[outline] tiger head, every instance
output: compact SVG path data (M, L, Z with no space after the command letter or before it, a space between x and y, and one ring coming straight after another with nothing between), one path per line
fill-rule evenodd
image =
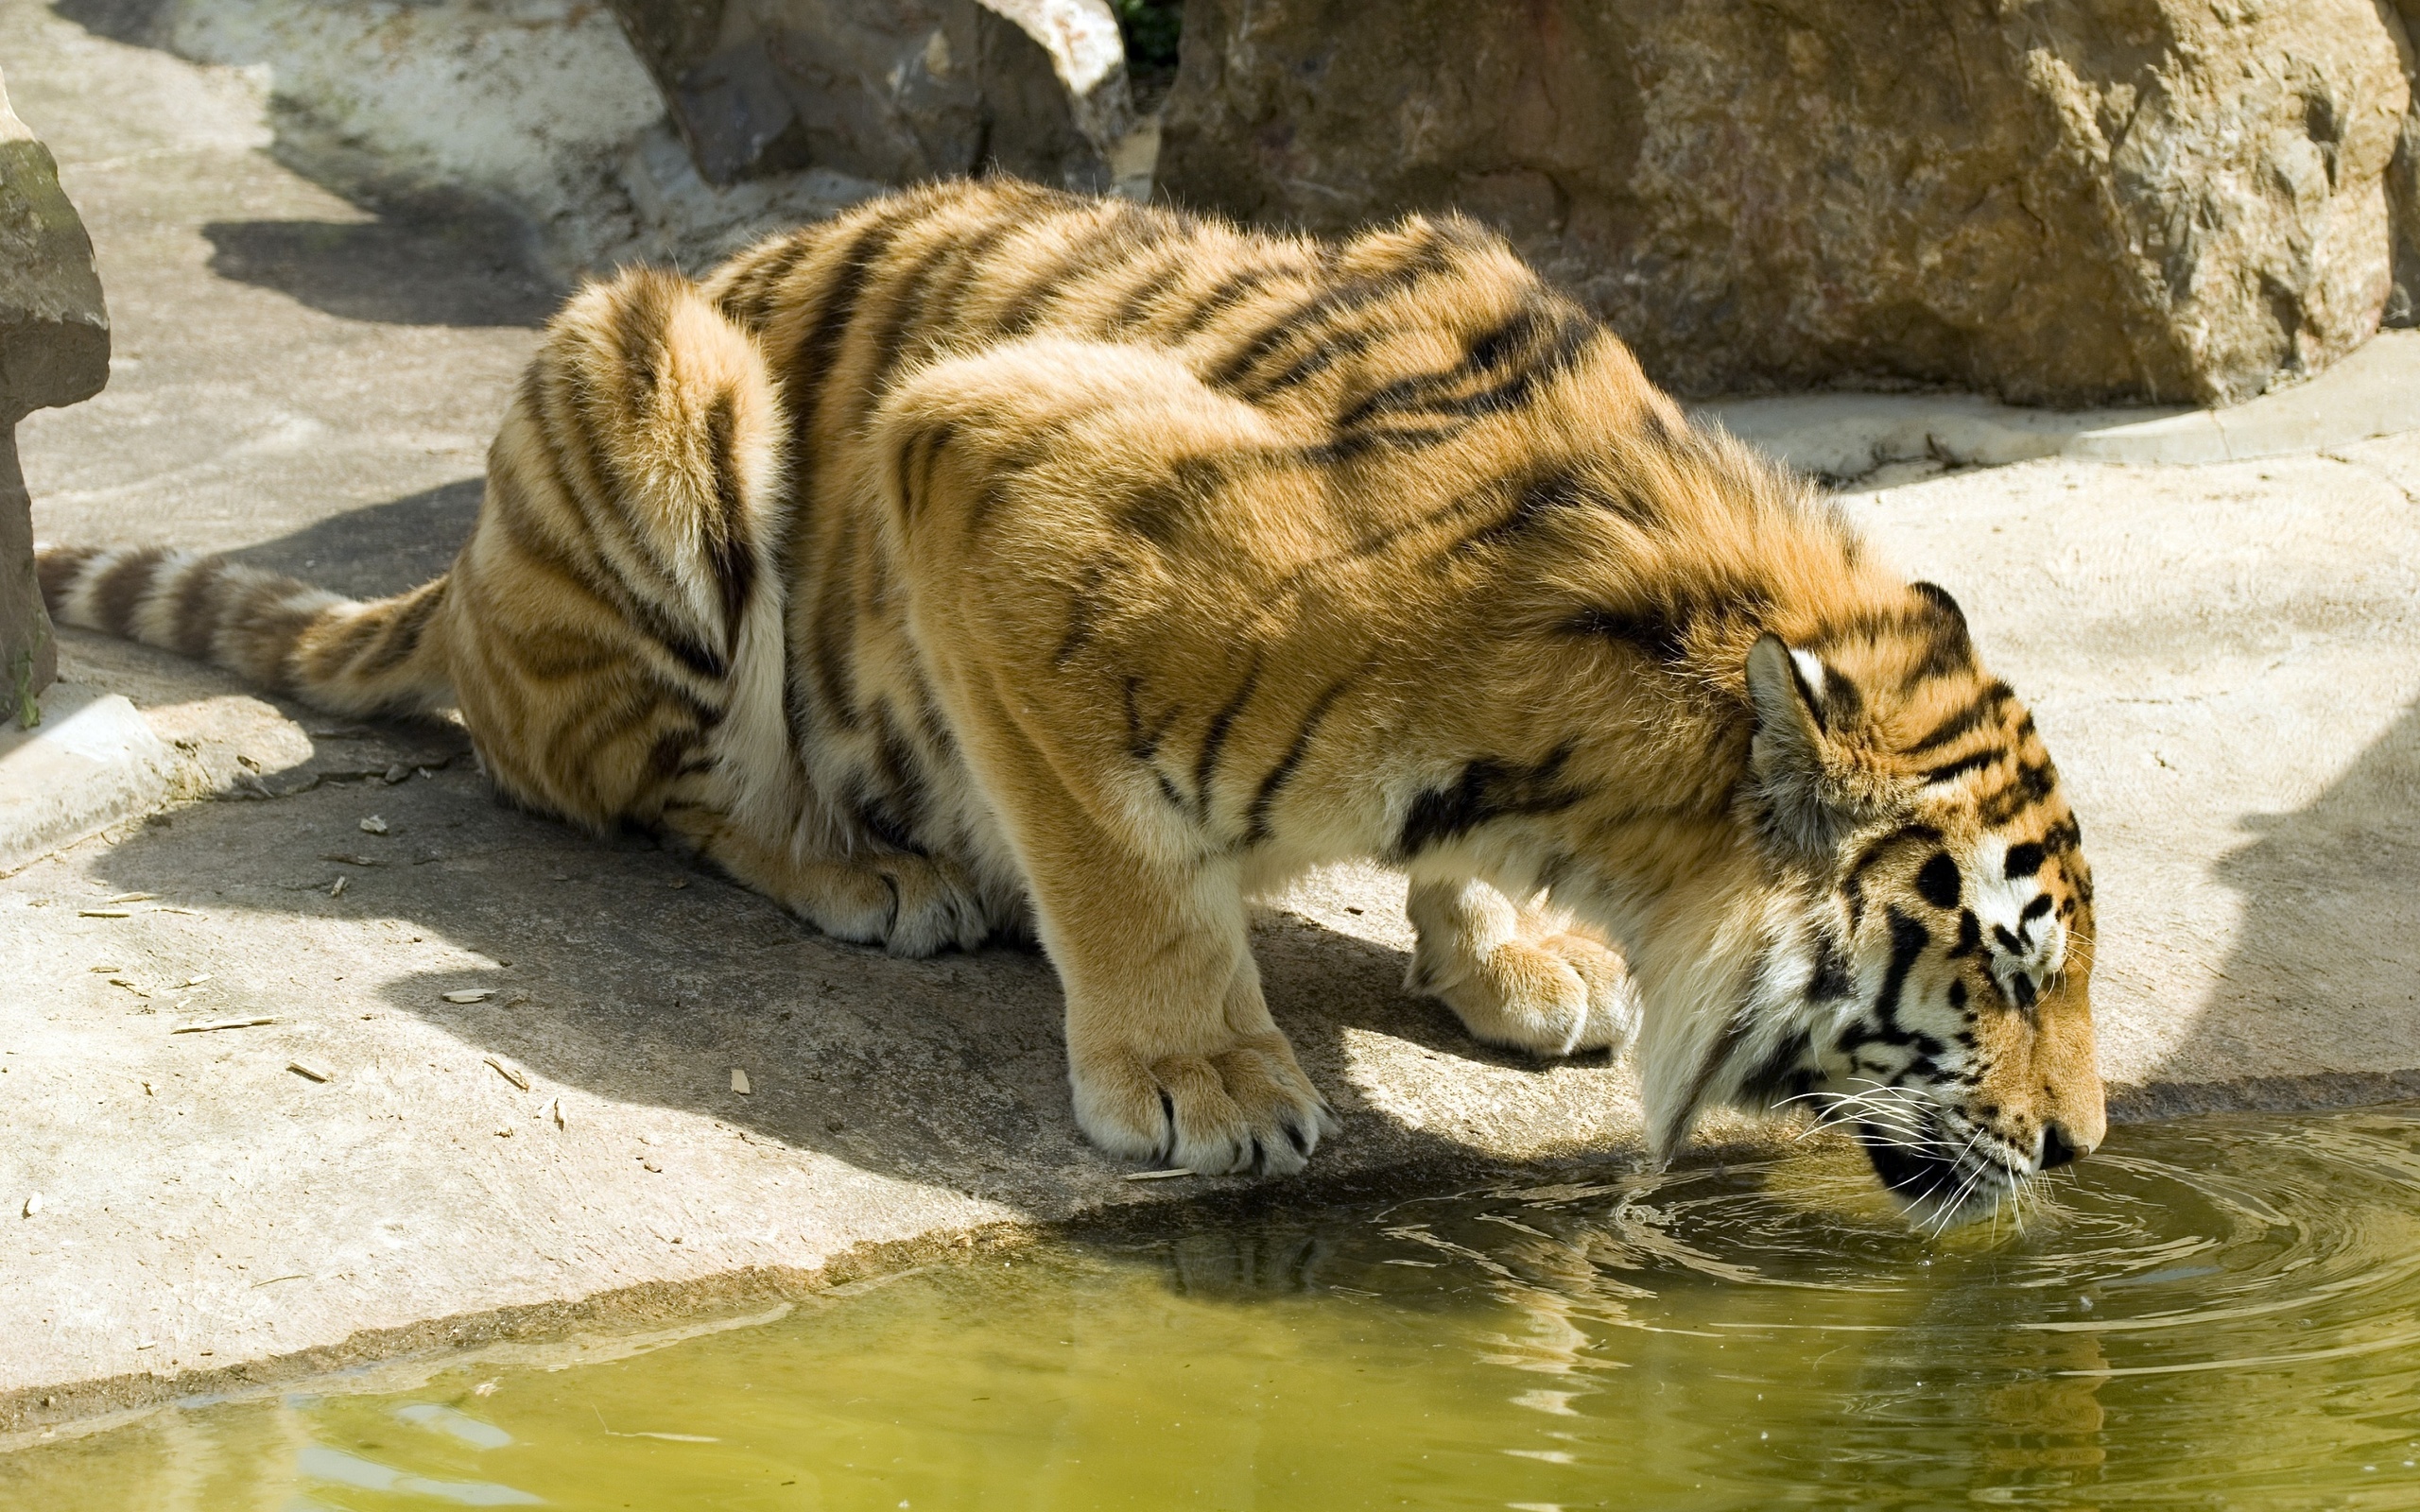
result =
M1945 1225L1988 1212L2041 1174L2084 1156L2104 1137L2105 1118L2088 998L2094 938L2092 886L2077 824L2031 716L2008 686L1978 666L1962 614L1945 591L1919 582L1902 606L1828 628L1798 645L1768 633L1749 652L1745 677L1754 729L1741 802L1766 850L1797 879L1805 904L1786 1032L1764 1044L1737 1088L1739 1102L1767 1107L1804 1098L1824 1120L1853 1129L1883 1183L1918 1216Z

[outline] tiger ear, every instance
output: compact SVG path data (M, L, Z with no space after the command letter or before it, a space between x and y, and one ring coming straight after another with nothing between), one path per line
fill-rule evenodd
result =
M1749 764L1778 833L1800 848L1817 854L1829 853L1858 820L1834 779L1828 748L1835 732L1861 709L1862 701L1853 684L1830 672L1815 653L1788 646L1779 637L1767 632L1750 648L1745 679L1755 723Z
M1920 580L1910 584L1910 591L1955 623L1961 631L1967 629L1967 623L1962 608L1948 592L1939 585L1927 580Z

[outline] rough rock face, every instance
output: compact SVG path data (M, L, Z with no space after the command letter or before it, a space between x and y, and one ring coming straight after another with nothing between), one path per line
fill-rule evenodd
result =
M74 404L98 391L107 381L110 333L90 240L60 186L53 156L11 112L0 82L0 722L12 722L56 674L56 653L33 569L29 500L18 464L13 434L16 422L33 409Z
M1168 106L1157 183L1179 201L1327 232L1411 208L1457 207L1495 224L1614 322L1659 379L1693 394L1859 380L1948 383L2027 402L2232 401L2258 392L2279 374L2316 370L2366 338L2390 305L2398 239L2420 272L2420 152L2407 150L2389 182L2410 105L2409 47L2395 15L2360 0L1785 0L1758 7L1685 0L1189 0L1180 77Z
M1109 184L1108 149L1130 125L1127 86L1115 19L1100 0L611 0L633 48L655 79L700 172L716 182L813 165L893 183L995 167L1047 182L1098 190Z

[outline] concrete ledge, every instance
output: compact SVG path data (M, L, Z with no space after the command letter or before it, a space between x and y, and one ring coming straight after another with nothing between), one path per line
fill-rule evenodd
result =
M1973 395L1828 393L1714 401L1696 406L1695 414L1803 470L1832 479L1856 479L1892 463L1927 460L1954 466L1998 466L2056 456L2097 462L2134 464L2207 464L2325 450L2420 426L2420 331L2383 331L2359 351L2314 379L2225 409L2138 408L2061 411L2020 408Z
M126 696L62 683L48 689L38 701L43 722L29 730L9 729L0 734L0 873L7 873L119 822L149 812L167 799L170 752Z

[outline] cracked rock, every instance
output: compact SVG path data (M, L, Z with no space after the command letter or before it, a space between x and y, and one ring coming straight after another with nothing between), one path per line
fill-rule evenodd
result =
M2394 290L2394 247L2420 247L2420 133L2411 133L2406 16L2355 0L2265 6L2152 0L1905 7L1893 0L1804 0L1779 7L1626 0L1192 0L1155 181L1178 201L1327 232L1414 209L1459 208L1496 226L1609 319L1657 379L1691 395L1851 382L1947 384L2026 403L2234 402L2335 361L2376 330Z
M1110 186L1109 150L1132 124L1122 46L1107 0L612 0L613 11L659 89L700 174L717 184L815 165L894 184L995 169L1073 188L1098 190Z
M56 651L34 574L29 501L19 467L13 434L16 422L33 409L73 404L100 390L109 375L109 325L91 245L78 216L60 187L56 163L49 151L12 112L0 80L0 692L6 695L5 717L17 720L56 676Z

